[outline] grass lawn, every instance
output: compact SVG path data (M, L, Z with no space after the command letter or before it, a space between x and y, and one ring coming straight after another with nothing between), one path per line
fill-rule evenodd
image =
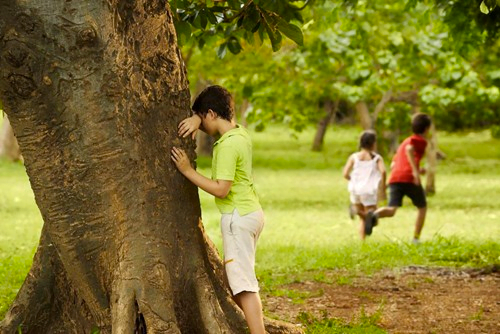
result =
M314 133L313 128L295 136L282 127L272 127L261 133L252 133L254 144L254 169L255 181L266 215L266 226L259 242L257 258L257 271L263 291L267 293L278 293L281 284L308 279L321 280L325 271L341 269L346 273L369 275L380 269L400 267L410 265L482 266L500 263L499 239L500 235L500 207L498 203L500 192L500 141L491 139L489 132L454 134L439 133L440 147L448 157L439 164L436 185L437 194L429 198L429 210L420 246L410 244L416 211L408 201L394 218L380 221L373 234L366 242L361 243L357 234L358 222L350 220L347 211L348 202L347 185L341 176L341 169L350 153L356 150L359 129L336 127L328 129L324 152L311 152L310 147ZM42 223L23 165L0 161L0 274L0 317L1 319L27 273L37 244ZM368 316L364 322L354 324L336 323L336 319L324 319L307 326L308 333L333 333L332 328L355 327L353 331L339 331L344 333L383 333ZM204 222L207 232L220 248L219 215L211 196L200 191ZM208 158L201 157L197 160L202 173L209 176L210 162ZM305 314L299 321L310 323ZM390 158L384 157L387 165Z

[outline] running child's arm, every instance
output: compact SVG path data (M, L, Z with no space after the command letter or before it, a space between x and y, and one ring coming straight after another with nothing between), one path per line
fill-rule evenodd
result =
M384 162L382 158L380 158L377 162L377 167L379 171L381 174L381 179L380 183L381 191L384 197L383 199L385 200L386 198L386 170Z
M414 153L415 151L413 145L407 145L406 148L405 152L408 160L412 169L413 179L414 177L414 182L416 185L420 185L420 177L419 170L415 161Z
M192 116L187 118L180 122L179 126L178 127L178 135L184 138L188 136L190 134L192 134L192 139L195 139L196 133L199 128L200 128L201 122L201 117L197 114L193 114Z
M185 152L181 149L173 147L171 153L171 158L180 172L189 180L198 187L216 197L221 198L225 198L228 194L232 185L232 181L226 180L213 180L206 177L202 175L193 169L187 156Z
M343 169L343 176L346 180L350 180L350 174L353 167L354 161L352 157L353 156L350 156Z

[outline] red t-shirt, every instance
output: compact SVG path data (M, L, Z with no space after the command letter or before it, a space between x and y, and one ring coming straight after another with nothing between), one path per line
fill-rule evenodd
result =
M427 145L427 141L423 137L414 134L403 141L399 147L396 154L393 158L393 166L389 180L389 184L394 183L413 183L413 176L412 169L407 157L406 152L406 147L411 144L414 148L414 155L417 168L419 167L420 161L424 154Z

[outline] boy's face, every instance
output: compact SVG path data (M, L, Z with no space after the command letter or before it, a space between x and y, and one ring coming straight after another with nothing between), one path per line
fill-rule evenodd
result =
M429 128L428 126L422 135L424 138L428 138L429 136L430 131L431 127L429 125Z
M217 134L217 130L216 125L217 115L210 108L208 112L206 115L202 116L200 114L202 122L200 127L202 131L206 132L207 134L211 136L215 136Z

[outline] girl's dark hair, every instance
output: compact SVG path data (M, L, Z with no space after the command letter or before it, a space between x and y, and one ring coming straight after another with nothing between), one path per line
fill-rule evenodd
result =
M416 113L412 118L412 130L414 134L423 134L430 126L432 122L430 116L424 113Z
M373 147L376 142L376 132L373 130L366 130L364 131L363 131L360 137L360 142L359 144L360 148L361 148L369 150L373 148Z
M206 116L210 108L213 111L221 118L226 120L231 121L234 115L234 103L231 95L226 89L222 87L217 85L213 85L206 88L198 95L193 104L192 109L195 113L201 116Z

